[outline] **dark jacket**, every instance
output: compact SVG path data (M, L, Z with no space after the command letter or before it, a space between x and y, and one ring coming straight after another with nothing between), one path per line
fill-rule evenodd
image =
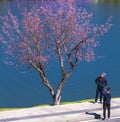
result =
M111 100L111 93L107 93L106 91L104 92L103 93L103 104L110 104Z
M104 78L100 76L101 77L98 77L95 81L96 85L100 88L102 88L106 86L107 84L107 80Z

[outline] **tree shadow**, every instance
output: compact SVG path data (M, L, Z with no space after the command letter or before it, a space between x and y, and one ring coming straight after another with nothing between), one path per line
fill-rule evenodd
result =
M91 115L93 115L95 119L101 119L101 115L93 112L94 113L90 112L86 112L86 114Z

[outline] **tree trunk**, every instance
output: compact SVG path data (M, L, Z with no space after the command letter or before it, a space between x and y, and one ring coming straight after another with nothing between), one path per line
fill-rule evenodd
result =
M61 100L60 91L56 92L56 93L53 98L53 105L59 105Z

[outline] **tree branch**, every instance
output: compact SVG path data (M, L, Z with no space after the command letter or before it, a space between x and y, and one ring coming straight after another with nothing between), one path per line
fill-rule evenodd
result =
M30 59L29 62L33 67L34 68L39 72L41 77L43 81L43 84L47 87L48 87L52 96L54 96L55 93L54 92L53 88L50 84L46 77L44 72L42 68L41 69L36 66Z

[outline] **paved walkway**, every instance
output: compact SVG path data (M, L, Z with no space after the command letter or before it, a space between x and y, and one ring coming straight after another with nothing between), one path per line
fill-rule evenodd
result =
M10 111L0 112L0 122L90 122L94 121L95 122L102 121L102 104L99 103L93 104L93 102L84 102L82 103L78 103L62 105L53 106L49 106L37 108L29 108L17 110ZM111 118L110 122L120 122L120 98L115 98L113 99L112 100Z

